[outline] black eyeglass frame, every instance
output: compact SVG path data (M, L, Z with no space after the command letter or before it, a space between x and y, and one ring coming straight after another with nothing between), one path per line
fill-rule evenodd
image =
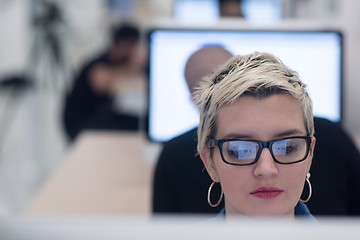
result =
M266 142L259 141L255 140L241 139L224 139L218 140L209 138L208 145L209 148L213 148L216 146L218 146L222 160L226 163L231 165L242 166L246 166L255 164L258 160L264 148L268 148L274 161L279 164L292 164L300 162L305 160L308 156L310 151L311 137L309 136L292 136L294 137L289 137L278 139L273 140ZM222 148L224 143L226 142L230 142L233 141L241 141L254 142L258 144L259 146L259 150L258 150L254 160L252 162L244 164L238 163L233 163L226 161L223 155L223 151ZM275 156L272 149L272 145L276 142L283 140L287 140L288 139L305 139L307 144L306 147L306 152L305 156L301 159L293 162L286 162L286 163L278 161Z

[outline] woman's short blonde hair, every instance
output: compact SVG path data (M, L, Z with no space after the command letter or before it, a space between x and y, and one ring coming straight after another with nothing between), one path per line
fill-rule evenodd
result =
M312 102L306 90L306 86L300 79L298 73L285 66L278 58L268 53L255 52L249 55L232 57L213 74L204 79L194 94L194 101L197 105L200 111L200 118L198 130L198 153L206 146L209 139L215 137L217 130L216 119L219 109L225 104L230 104L234 102L242 96L252 96L258 98L265 98L275 94L285 93L291 95L298 101L303 111L305 127L308 135L313 137L314 133Z

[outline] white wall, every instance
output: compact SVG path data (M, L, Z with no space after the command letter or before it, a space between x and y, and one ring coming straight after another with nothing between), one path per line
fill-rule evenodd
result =
M345 87L344 91L345 111L345 126L349 133L360 140L360 65L359 59L360 53L360 16L359 12L360 8L360 1L356 0L341 0L342 5L340 11L340 21L345 33L346 40L345 43Z
M14 71L20 71L24 69L26 60L27 48L27 22L28 0L13 0L11 1L0 1L0 70L0 76L8 73Z

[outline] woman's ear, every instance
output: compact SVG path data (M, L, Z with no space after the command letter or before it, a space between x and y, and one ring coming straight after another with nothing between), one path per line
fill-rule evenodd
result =
M310 150L313 157L314 154L314 151L316 143L316 139L315 136L313 137L312 138L310 146Z
M219 178L217 172L212 158L211 157L210 149L207 147L203 147L203 148L200 153L200 157L203 163L204 164L207 171L211 178L214 182L219 182Z
M308 170L309 173L311 167L314 154L314 151L316 143L316 138L314 137L312 137L310 145L310 152L309 154L311 155L309 161L310 159L309 163Z

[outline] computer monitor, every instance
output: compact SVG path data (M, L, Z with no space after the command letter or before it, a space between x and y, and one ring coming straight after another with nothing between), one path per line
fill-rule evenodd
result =
M322 117L339 123L342 118L342 73L343 35L338 31L331 31L311 30L307 31L267 30L183 29L166 29L158 28L150 30L148 34L149 54L149 70L148 75L149 81L148 102L147 133L149 140L157 142L164 142L197 126L198 122L198 112L192 101L184 76L184 68L187 60L192 53L201 48L208 45L220 45L235 55L243 55L258 51L269 52L281 59L285 64L299 73L302 80L307 84L309 93L313 101L315 116Z
M219 239L226 240L241 239L264 240L262 239L275 240L282 240L293 239L291 240L315 239L338 240L338 239L351 240L357 240L360 234L360 218L320 218L318 222L300 218L296 221L292 221L287 218L250 218L244 219L233 217L228 221L210 216L168 215L158 216L149 220L138 216L126 215L113 215L110 217L106 216L87 216L73 217L65 216L57 217L51 216L43 217L39 216L30 218L20 219L2 216L0 223L0 239L7 240L94 240L102 239L111 240L125 239L138 240L157 240L172 239L176 240L183 239L193 240L204 239L210 240Z

